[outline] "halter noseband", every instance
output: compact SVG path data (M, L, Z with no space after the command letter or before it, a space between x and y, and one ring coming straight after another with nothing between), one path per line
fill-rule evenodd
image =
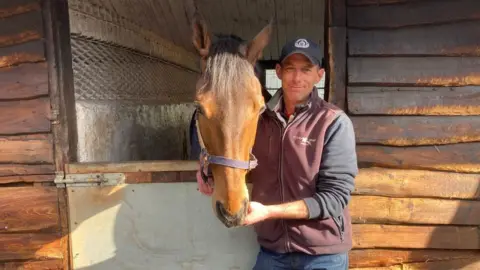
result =
M195 115L195 122L197 133L198 138L201 150L200 155L200 164L201 176L204 182L208 184L208 178L212 176L209 167L208 169L209 164L215 164L235 168L243 169L248 171L254 169L258 165L258 161L254 155L250 151L250 160L246 161L227 158L227 157L212 155L209 154L204 144L199 127L198 122L198 110L196 110Z

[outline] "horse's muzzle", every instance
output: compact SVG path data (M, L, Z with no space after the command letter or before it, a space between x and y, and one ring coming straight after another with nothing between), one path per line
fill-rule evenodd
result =
M244 219L247 213L248 201L249 200L244 200L243 205L238 212L232 215L225 208L223 204L219 201L216 202L216 214L219 219L225 226L229 228L232 227L240 226Z

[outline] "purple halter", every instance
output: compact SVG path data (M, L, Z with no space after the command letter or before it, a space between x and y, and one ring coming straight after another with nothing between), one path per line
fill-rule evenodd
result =
M227 157L211 155L208 152L204 144L199 127L198 122L198 110L195 113L195 121L197 132L197 134L201 149L200 156L200 163L201 177L205 183L209 184L208 178L212 176L211 172L208 168L209 164L215 164L235 168L243 169L248 171L253 169L259 164L256 158L250 151L250 160L246 161L227 158Z

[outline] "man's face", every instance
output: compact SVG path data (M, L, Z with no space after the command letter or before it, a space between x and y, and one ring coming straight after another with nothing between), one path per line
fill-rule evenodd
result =
M325 71L318 66L311 63L307 57L301 54L293 54L284 60L281 65L277 64L276 71L278 78L282 81L282 85L284 96L290 103L297 104L304 102L308 97L314 86L316 84L321 80L324 72Z

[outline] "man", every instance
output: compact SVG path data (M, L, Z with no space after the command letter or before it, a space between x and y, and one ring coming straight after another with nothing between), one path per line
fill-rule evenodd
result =
M338 108L318 97L316 85L324 75L324 70L321 66L322 53L318 45L310 40L302 38L290 41L283 47L276 72L283 85L268 102L266 111L260 117L253 153L258 159L260 165L248 174L253 186L251 200L245 225L254 225L260 248L253 270L268 269L348 269L348 252L352 246L351 218L347 207L354 187L354 179L358 172L353 125L347 115ZM211 188L198 179L199 189L203 194L211 194Z

